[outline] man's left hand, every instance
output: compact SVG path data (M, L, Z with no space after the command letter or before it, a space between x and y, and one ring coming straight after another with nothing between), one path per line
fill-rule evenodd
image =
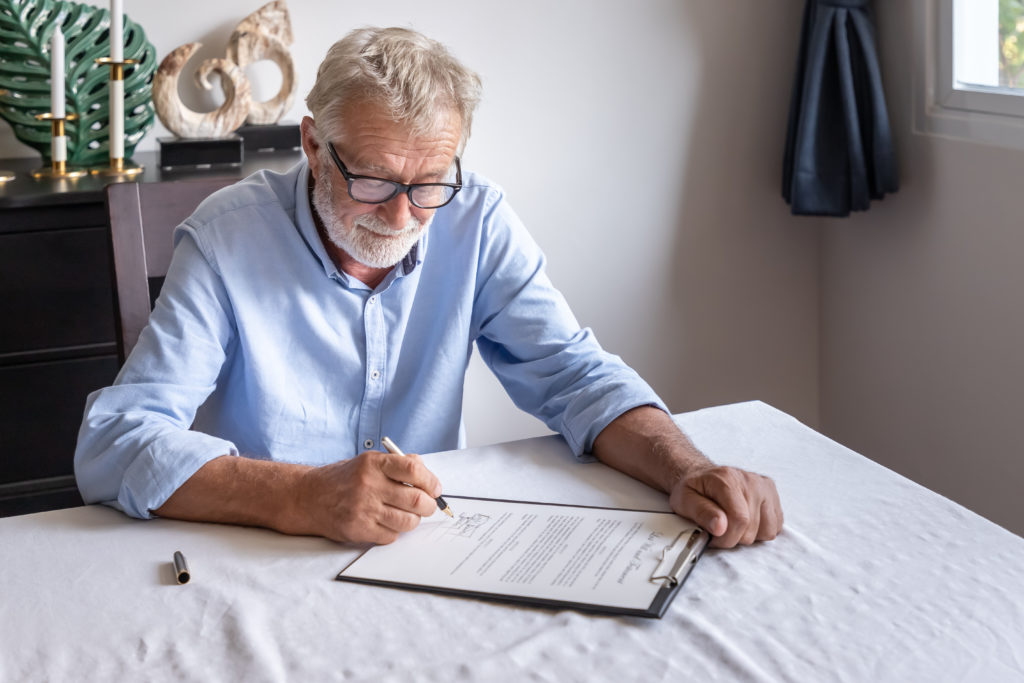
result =
M722 548L732 548L738 544L749 545L756 541L773 540L783 527L783 514L775 484L770 478L733 467L709 465L683 477L673 486L670 495L670 504L675 512L696 522L714 536L711 546Z

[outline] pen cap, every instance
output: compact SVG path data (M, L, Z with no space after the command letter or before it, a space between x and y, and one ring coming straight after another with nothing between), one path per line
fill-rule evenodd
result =
M184 556L180 551L175 551L173 559L174 570L176 579L179 584L186 584L190 579L190 574L188 566Z

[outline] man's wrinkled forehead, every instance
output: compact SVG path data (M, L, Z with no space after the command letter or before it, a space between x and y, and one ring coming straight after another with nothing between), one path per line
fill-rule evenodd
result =
M364 164L364 170L372 170L381 156L395 155L416 157L425 160L435 160L441 167L447 167L459 150L462 130L459 114L451 109L443 110L430 121L419 124L394 118L383 108L372 103L362 103L343 109L339 130L331 141L339 151L345 154L352 162ZM388 168L380 164L381 169Z
M431 141L449 140L453 131L458 134L457 148L461 152L463 129L461 115L453 105L439 106L434 110L422 113L415 117L397 117L386 103L370 97L340 103L323 127L317 122L326 141L344 144L352 143L356 137L375 134L412 146L430 145Z

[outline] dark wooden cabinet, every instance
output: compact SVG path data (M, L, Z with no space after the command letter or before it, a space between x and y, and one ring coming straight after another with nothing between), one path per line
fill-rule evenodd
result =
M4 234L0 238L0 317L6 330L0 341L0 354L30 353L38 350L85 346L110 343L114 326L106 227L96 226Z
M0 167L18 172L15 180L0 184L0 517L82 504L73 475L73 455L86 397L90 392L112 383L118 370L110 249L103 188L109 179L91 176L72 181L34 181L27 172L39 165L37 160L0 160ZM204 173L240 178L262 168L283 171L301 159L298 151L248 153L244 165L237 169L167 173L159 170L155 153L135 156L147 169L138 182L156 182L192 178Z

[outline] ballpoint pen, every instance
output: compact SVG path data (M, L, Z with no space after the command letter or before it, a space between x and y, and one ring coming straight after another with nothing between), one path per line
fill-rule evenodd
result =
M385 436L381 439L381 444L391 453L404 457L406 455L389 437ZM454 517L450 507L444 499L439 495L436 500L439 509L450 517Z

